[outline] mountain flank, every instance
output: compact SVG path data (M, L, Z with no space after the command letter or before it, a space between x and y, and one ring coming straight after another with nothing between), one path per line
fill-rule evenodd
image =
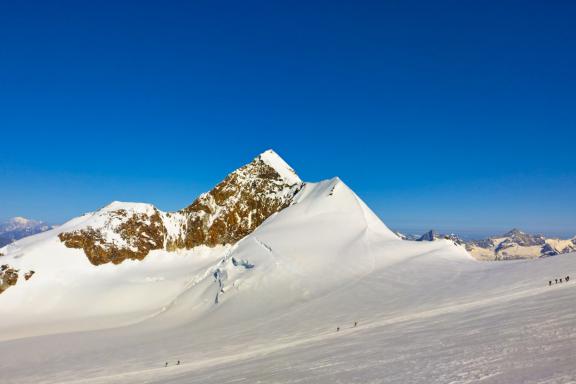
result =
M115 202L92 214L90 220L79 228L72 231L61 232L58 237L68 248L82 248L92 264L97 265L108 263L118 264L127 259L141 260L152 250L164 249L170 251L193 248L202 245L213 247L217 245L233 244L250 233L270 216L292 204L293 199L304 184L292 169L271 149L256 157L253 161L231 173L212 190L199 196L194 202L184 209L174 212L164 212L149 204Z

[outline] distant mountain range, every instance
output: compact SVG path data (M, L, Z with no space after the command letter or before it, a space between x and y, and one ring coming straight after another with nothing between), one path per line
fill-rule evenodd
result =
M0 223L0 248L22 238L39 233L55 228L55 226L50 225L42 221L33 220L22 217L14 217L4 222Z
M497 260L530 259L534 258L552 256L576 251L576 237L568 239L550 238L540 234L532 234L526 233L518 229L514 229L501 235L492 236L481 240L464 240L453 234L440 234L433 230L429 231L422 235L406 235L397 232L398 236L405 240L420 241L433 241L439 239L446 239L454 241L454 243L465 246L466 250L475 258L479 260Z

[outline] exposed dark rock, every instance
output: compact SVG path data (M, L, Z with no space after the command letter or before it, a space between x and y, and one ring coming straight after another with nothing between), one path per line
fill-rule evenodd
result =
M159 211L155 209L154 213L150 215L143 213L133 213L130 218L124 209L106 212L111 217L129 217L119 225L115 230L129 247L124 247L107 241L103 234L108 228L100 229L89 227L77 231L60 233L59 238L68 248L82 248L92 264L97 265L108 263L118 264L127 259L142 260L151 250L162 249L164 245L165 229Z
M419 241L433 241L437 239L438 238L437 234L435 230L430 230L421 236L418 240Z
M16 285L18 278L18 271L5 264L0 267L0 293L4 292L7 289L12 286Z
M124 208L103 210L95 214L102 216L104 224L96 228L91 226L73 231L60 233L59 238L68 248L82 248L93 265L111 263L118 264L127 259L142 260L151 250L164 249L171 251L182 249L188 249L202 245L213 247L217 245L233 244L250 233L271 215L289 206L303 184L299 182L290 184L276 170L259 156L250 163L231 173L211 191L200 196L190 205L180 211L169 213L163 213L152 207L147 208L142 212L132 211ZM121 241L114 241L111 233L121 236Z

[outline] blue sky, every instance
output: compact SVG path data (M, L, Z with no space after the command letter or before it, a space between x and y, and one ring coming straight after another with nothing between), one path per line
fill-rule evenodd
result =
M236 168L268 148L274 148L306 180L315 181L338 175L352 187L389 226L409 231L430 228L463 233L500 231L512 227L557 234L576 234L576 164L574 149L576 142L576 5L568 1L484 1L337 1L275 2L263 1L125 2L22 1L0 3L0 191L0 218L21 215L58 223L116 200L146 201L166 210L180 209Z

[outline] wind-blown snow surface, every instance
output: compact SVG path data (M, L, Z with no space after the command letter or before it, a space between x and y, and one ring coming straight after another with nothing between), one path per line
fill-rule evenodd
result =
M13 287L0 295L0 368L2 383L227 383L231 382L398 383L569 383L576 377L574 358L576 351L576 312L572 303L576 288L573 282L547 287L547 280L573 273L576 265L576 255L570 254L532 261L478 262L450 241L408 242L399 240L339 178L315 184L306 184L295 204L277 213L232 248L202 249L176 254L158 252L141 262L93 267L93 276L87 276L77 249L65 253L46 233L16 244L23 249L22 263L33 254L49 263L70 263L80 277L71 285L68 272L58 277L63 285L52 302L49 294L31 298ZM91 331L33 336L64 331L61 320L51 308L65 309L63 318L82 312L82 328ZM62 259L55 260L45 252L56 246ZM43 308L42 319L30 320L38 304ZM46 327L49 314L54 323ZM184 363L175 367L176 359Z

